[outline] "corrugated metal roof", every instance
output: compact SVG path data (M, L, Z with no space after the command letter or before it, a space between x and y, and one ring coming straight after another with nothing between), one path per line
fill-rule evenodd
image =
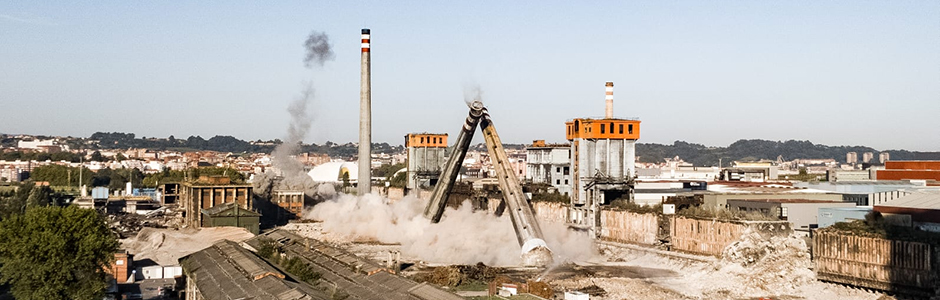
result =
M940 210L940 192L916 192L883 203L875 206L898 207L922 209L927 209Z
M298 300L331 299L326 294L315 289L310 285L287 280L284 274L255 255L232 241L223 240L210 247L187 256L180 259L180 264L184 270L185 274L193 280L197 288L205 299L212 300L250 299L257 300Z
M326 281L323 286L334 287L349 294L351 298L362 299L419 300L464 300L459 296L426 284L421 284L391 273L383 266L371 260L362 258L341 249L333 247L314 239L304 238L288 231L277 229L246 241L251 246L257 248L262 238L268 238L281 244L285 251L301 258L313 269L321 274L321 280Z

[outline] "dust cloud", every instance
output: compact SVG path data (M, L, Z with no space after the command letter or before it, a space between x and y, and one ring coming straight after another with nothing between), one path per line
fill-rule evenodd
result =
M430 263L451 264L474 264L480 262L493 266L517 266L521 264L521 249L508 216L498 217L484 211L473 211L468 201L457 209L447 208L440 223L433 224L423 216L424 201L411 196L390 204L387 199L372 194L361 197L343 194L337 198L318 204L306 213L306 218L323 221L323 230L333 235L341 235L353 240L367 239L385 243L400 243L403 255L414 257ZM584 235L570 232L561 224L546 223L542 226L548 246L554 251L556 263L585 260L597 256L592 239Z

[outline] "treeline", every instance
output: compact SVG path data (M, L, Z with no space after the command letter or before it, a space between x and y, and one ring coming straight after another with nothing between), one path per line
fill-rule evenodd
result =
M99 141L98 149L113 149L144 148L158 150L178 150L182 151L193 150L202 150L238 153L270 153L282 141L277 139L270 141L256 140L254 144L231 136L215 136L207 140L199 136L191 136L185 139L178 139L171 135L167 138L137 138L134 133L104 132L95 132L90 139ZM358 152L358 148L354 143L338 144L331 142L327 142L321 146L314 143L300 145L301 151L320 154L326 154L331 157L348 158L356 156ZM390 154L399 152L403 150L403 146L393 146L386 143L373 143L373 153L383 153Z
M247 180L244 175L234 168L212 167L205 167L195 168L179 171L166 169L162 172L144 175L140 170L132 168L113 169L107 168L94 172L86 168L71 167L56 165L47 165L34 168L30 175L31 180L48 182L52 186L66 186L77 187L81 184L91 187L107 187L113 190L124 189L127 182L131 182L134 187L154 188L163 183L172 182L179 182L189 179L196 179L201 175L214 176L226 176L230 178L232 183L241 184Z
M864 152L870 152L874 154L873 163L877 164L879 151L869 147L859 146L829 146L817 144L807 141L773 141L756 139L754 140L739 140L726 147L710 147L698 144L676 141L672 145L637 143L636 152L641 162L654 163L661 163L666 158L678 157L697 166L717 166L720 159L724 165L732 161L754 161L764 159L775 160L780 156L785 161L797 159L834 159L840 162L845 162L847 152L856 152L860 163ZM921 152L901 150L887 150L890 154L890 160L940 160L940 152Z
M29 161L33 160L38 161L60 161L79 162L81 158L81 154L68 152L47 153L37 152L12 151L10 152L4 152L0 153L0 160L10 161L14 161L18 160L23 161Z

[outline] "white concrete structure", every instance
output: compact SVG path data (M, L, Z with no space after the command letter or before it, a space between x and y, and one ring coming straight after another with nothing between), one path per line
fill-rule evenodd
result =
M356 163L348 162L328 162L314 167L308 174L314 182L335 183L343 183L343 173L348 174L349 181L354 184L357 183L358 175L358 166Z
M545 144L543 140L538 140L526 148L526 180L533 183L539 183L548 184L557 189L560 194L571 195L570 145L564 144Z

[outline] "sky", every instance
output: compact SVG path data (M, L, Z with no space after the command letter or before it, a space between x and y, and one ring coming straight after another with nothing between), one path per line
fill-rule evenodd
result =
M940 150L940 1L613 1L609 2L497 1L358 2L352 1L0 1L0 133L88 136L97 131L131 132L146 137L231 135L246 140L285 138L289 121L288 106L310 84L316 91L308 110L314 121L306 142L358 142L360 28L372 29L372 83L373 141L401 144L408 132L445 132L455 137L468 111L463 101L466 88L478 85L504 143L529 143L536 139L563 143L566 119L604 116L604 82L614 81L614 114L618 117L637 117L642 121L640 142L669 144L677 140L722 147L740 139L805 140L828 145L863 145L881 149ZM303 42L313 30L327 33L334 47L335 59L318 68L305 68Z

